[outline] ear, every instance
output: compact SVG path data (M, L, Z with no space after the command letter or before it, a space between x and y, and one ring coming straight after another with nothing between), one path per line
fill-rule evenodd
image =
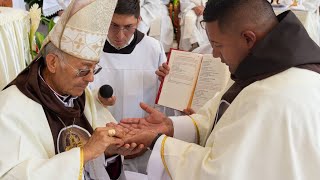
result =
M255 44L257 40L256 34L252 31L248 30L244 31L241 34L242 38L243 37L248 48L251 49Z
M46 60L47 69L52 73L56 73L57 68L59 59L57 58L59 57L54 54L50 53L46 56L45 60Z
M138 23L137 24L141 23L139 22L142 21L142 17L140 15L138 18Z

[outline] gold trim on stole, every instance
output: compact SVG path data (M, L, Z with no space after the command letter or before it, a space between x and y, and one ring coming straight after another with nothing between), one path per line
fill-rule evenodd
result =
M167 171L168 174L171 180L173 179L170 173L166 163L165 160L164 155L164 151L165 141L166 141L168 136L165 136L163 139L161 146L161 158L166 171Z
M84 163L84 156L83 147L80 147L80 170L78 179L81 180L82 180L83 173Z
M195 120L195 119L190 116L189 116L191 119L193 123L196 128L197 138L197 144L201 143L200 142L200 134L198 126Z

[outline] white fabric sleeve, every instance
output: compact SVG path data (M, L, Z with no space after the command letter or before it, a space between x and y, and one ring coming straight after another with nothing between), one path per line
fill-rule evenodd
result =
M55 150L51 132L45 114L41 105L23 95L17 88L16 86L11 86L5 90L0 92L0 97L1 101L0 108L0 136L2 137L1 142L5 145L0 148L0 179L11 179L36 180L41 179L52 180L57 179L57 175L61 179L75 179L82 176L82 164L83 160L81 154L80 148L74 148L68 151L55 155Z
M172 120L174 129L174 138L182 140L188 142L192 143L196 143L197 141L196 128L192 120L189 116L171 116L173 117L168 117Z
M16 179L33 180L44 179L53 180L57 178L57 172L59 172L59 179L71 179L82 175L80 168L80 148L74 148L70 150L56 155L51 158L47 158L41 157L37 158L35 157L21 161L17 164L15 166L10 164L19 162L15 160L10 161L12 162L7 161L9 158L0 161L5 165L0 171L0 179ZM63 164L67 162L68 165L64 166ZM11 169L6 169L11 165ZM18 155L16 152L14 155Z
M125 176L127 180L148 180L147 175L144 174L131 171L124 171Z
M160 41L158 41L159 43L160 48L159 57L159 62L158 66L161 66L163 64L161 63L167 62L167 57L165 53L165 51L162 44L161 45Z
M306 10L314 12L317 11L320 5L320 0L303 0L302 3L302 4L306 9Z
M192 0L180 0L180 7L181 13L185 14L186 13L193 8L196 7L196 4L192 2L190 1Z
M164 135L163 135L159 137L155 144L148 162L147 171L148 180L169 180L170 178L165 169L162 162L161 155L161 146L163 139L166 136Z
M145 3L141 5L141 10L140 15L141 13L142 21L148 26L150 26L151 22L158 16L160 15L160 1L158 0L146 0L143 2Z
M70 0L61 0L60 2L57 0L43 0L43 4L42 8L44 16L50 16L61 10L65 9L70 3Z
M167 5L170 3L170 0L161 0L162 4Z

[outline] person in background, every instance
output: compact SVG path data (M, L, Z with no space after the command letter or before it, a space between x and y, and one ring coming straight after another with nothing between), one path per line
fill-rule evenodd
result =
M179 49L187 51L191 51L194 49L207 43L208 41L205 30L201 27L200 23L203 19L203 15L204 7L207 1L208 0L180 0L180 7L181 11L179 17L180 15L181 36L179 45Z
M150 36L160 41L163 47L165 52L168 53L172 47L173 45L174 33L172 21L169 14L167 5L169 4L169 0L161 0L160 8L161 10L161 14L151 23L150 30L148 34Z
M149 32L151 23L158 17L161 15L161 1L159 0L139 0L140 8L140 18L141 22L138 25L138 30L143 33L146 34Z
M42 9L43 15L47 17L53 17L54 22L57 23L57 22L63 13L66 8L67 8L70 3L70 0L43 0L43 4Z
M95 81L89 85L96 97L98 97L98 92L101 86L108 84L113 88L114 94L112 97L106 99L103 103L108 109L117 121L129 117L145 117L145 112L139 108L139 102L143 101L155 108L155 101L158 89L160 83L154 73L161 64L167 60L162 46L159 41L140 32L137 28L140 22L140 7L139 0L118 0L108 33L107 39L105 42L103 52L101 56L99 64L102 68L101 72L97 75ZM146 151L145 155L136 158L127 156L124 162L124 169L142 173L146 173L146 166L150 151ZM171 111L166 109L164 112L171 114ZM165 109L159 106L159 109Z

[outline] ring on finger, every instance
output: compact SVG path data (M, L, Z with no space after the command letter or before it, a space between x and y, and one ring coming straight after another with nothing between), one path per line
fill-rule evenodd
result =
M112 137L116 135L116 133L115 129L109 129L108 132L108 136Z

